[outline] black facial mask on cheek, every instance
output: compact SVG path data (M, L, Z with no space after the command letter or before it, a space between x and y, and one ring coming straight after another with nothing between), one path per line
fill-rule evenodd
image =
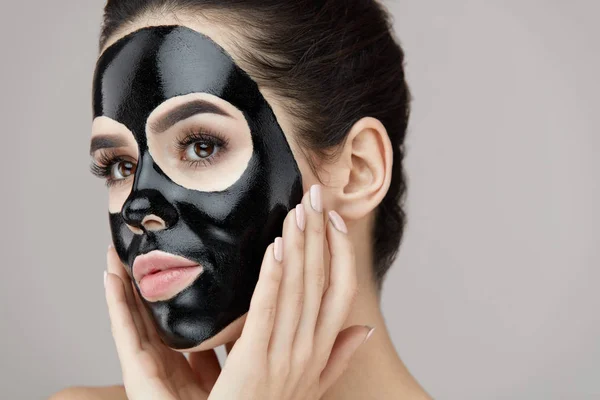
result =
M170 347L180 349L191 348L212 337L247 311L257 280L265 249L280 234L285 215L302 200L302 182L301 175L288 143L271 108L252 79L236 65L224 49L203 34L182 26L146 27L126 36L107 48L98 61L94 77L93 100L94 117L107 116L125 125L133 133L139 149L139 157L131 192L120 213L109 213L112 236L117 252L133 280L131 267L136 256L157 250L182 256L202 265L203 271L193 284L169 300L154 302L143 301L153 318L162 340ZM222 98L241 110L250 128L253 147L253 153L246 169L240 178L227 189L217 192L204 192L183 187L172 181L155 162L149 152L145 133L147 118L154 109L169 98L196 92L206 92ZM143 229L141 222L149 214L157 215L165 221L166 229L135 234L125 224Z

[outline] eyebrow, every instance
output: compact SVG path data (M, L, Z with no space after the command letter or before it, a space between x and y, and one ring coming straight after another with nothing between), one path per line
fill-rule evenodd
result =
M157 121L150 124L150 131L156 133L163 133L177 123L197 114L206 113L211 113L231 118L231 115L216 105L208 101L199 99L183 104L171 110L165 115Z
M101 149L110 148L123 147L127 145L127 142L123 139L117 136L109 135L99 135L92 138L90 146L90 155L93 155L94 152Z

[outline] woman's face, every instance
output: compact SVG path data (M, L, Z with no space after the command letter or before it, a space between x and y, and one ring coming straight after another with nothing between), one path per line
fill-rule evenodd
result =
M298 162L274 111L254 82L212 38L189 27L161 24L157 26L139 27L112 41L99 58L94 77L94 113L91 148L95 173L107 180L109 191L109 216L112 235L116 249L165 343L171 347L182 350L210 348L235 339L248 308L265 249L281 232L281 225L287 212L300 202L303 193L301 169L307 171L304 159Z

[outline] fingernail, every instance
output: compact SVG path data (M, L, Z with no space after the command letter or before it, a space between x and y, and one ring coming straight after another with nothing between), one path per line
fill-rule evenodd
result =
M345 223L342 218L338 213L334 211L330 211L328 214L330 220L335 228L339 231L345 234L347 234L347 228Z
M111 242L108 246L108 250L109 250L113 248L114 248L114 244L112 243Z
M274 256L277 261L281 262L283 257L283 246L282 239L283 238L279 237L275 239L274 246Z
M296 219L298 227L301 231L304 231L305 227L305 214L304 207L301 203L296 206Z
M375 327L370 327L372 326L365 325L366 327L370 329L365 338L363 342L363 344L368 341L368 340L372 335L375 329Z
M310 199L312 208L319 213L322 212L322 207L321 186L319 185L313 185L310 189Z
M107 272L105 269L104 274L104 288L106 285L107 276Z

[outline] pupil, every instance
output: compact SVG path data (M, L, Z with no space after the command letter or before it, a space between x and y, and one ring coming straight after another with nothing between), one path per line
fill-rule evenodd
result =
M202 158L206 158L213 154L214 150L214 145L212 144L207 143L203 142L199 142L194 145L194 150L197 155Z

